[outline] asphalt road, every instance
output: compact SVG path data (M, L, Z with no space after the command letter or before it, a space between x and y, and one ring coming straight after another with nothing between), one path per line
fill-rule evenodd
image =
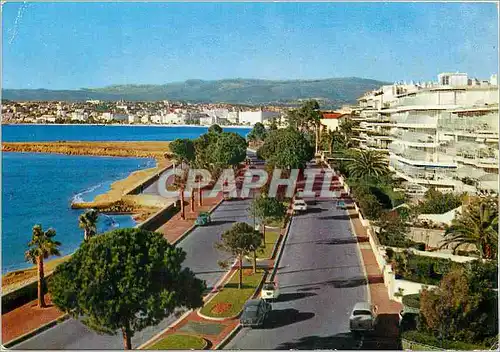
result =
M218 265L218 261L227 259L229 255L214 248L214 243L220 240L220 235L235 222L245 221L253 225L253 219L248 218L247 211L251 200L235 200L222 203L212 215L213 224L203 227L198 227L177 245L186 251L187 255L184 265L191 268L199 278L205 280L209 289L226 273ZM70 319L28 340L13 347L13 349L25 350L30 349L46 350L53 349L123 349L123 340L120 332L114 336L106 335L100 335L91 330L77 320ZM137 333L132 339L132 347L135 348L148 340L166 328L177 319L173 314L162 321L159 325L147 328Z
M356 240L352 233L348 217L344 210L336 210L335 201L320 201L314 206L310 206L306 213L293 218L289 234L277 273L277 280L280 290L280 299L272 304L273 308L263 328L257 329L243 328L226 347L226 349L353 349L359 345L349 334L349 314L355 302L367 300L367 287L357 248Z

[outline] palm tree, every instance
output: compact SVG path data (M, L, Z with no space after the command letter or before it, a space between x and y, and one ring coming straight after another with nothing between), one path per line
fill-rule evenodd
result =
M55 229L49 229L44 232L41 225L34 225L32 232L32 239L28 244L29 250L25 252L25 257L27 261L37 265L38 273L38 307L42 308L47 307L44 298L45 281L44 270L44 259L46 259L50 256L54 255L61 256L58 248L62 243L52 240L56 233Z
M173 183L179 192L179 197L181 209L181 219L185 221L184 193L185 191L187 180L187 172L188 171L184 170L181 175L175 175L174 183Z
M346 167L350 177L361 179L372 177L380 177L389 174L388 164L385 156L378 152L371 150L359 150L355 150L349 151L349 159Z
M84 229L84 241L88 241L91 237L97 234L97 222L99 214L97 210L92 209L88 211L87 211L79 216L79 227L83 229Z
M446 247L451 244L454 252L460 245L467 244L474 244L478 250L482 259L491 259L496 258L498 247L498 205L494 198L484 198L474 200L464 209L462 214L453 219L450 227L448 227L445 233L445 237L440 248Z

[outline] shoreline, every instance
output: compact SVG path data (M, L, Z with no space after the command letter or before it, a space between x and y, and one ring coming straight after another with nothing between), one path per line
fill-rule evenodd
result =
M74 124L70 123L66 124L54 123L2 123L2 125L7 125L14 126L18 125L29 126L95 126L124 127L180 127L203 128L207 128L213 125L200 125L178 124L106 124L92 123ZM218 125L223 128L233 128L248 129L252 130L253 126L230 125Z
M14 142L2 144L2 152L25 153L37 153L100 157L121 157L146 158L155 160L155 166L147 168L139 169L133 171L123 178L112 181L107 191L103 193L97 194L91 202L84 202L90 205L97 205L100 203L114 203L124 199L124 191L146 179L171 163L164 157L164 153L168 153L168 142L92 142L75 142ZM2 274L2 286L5 293L16 289L36 277L36 266L28 266L25 268L21 268L8 271ZM104 211L103 214L116 215L129 215L136 226L151 214L150 213L155 211L156 207L142 205L139 203L131 202L134 206L134 210L127 212L108 212ZM63 151L57 149L67 147L70 145L77 147L82 144L86 144L88 148L78 149L78 151L70 150ZM20 149L12 150L5 150L10 145L17 145L21 147ZM103 145L116 147L107 150L96 148ZM31 150L21 150L26 144L34 148ZM54 261L58 262L62 257L55 257L45 263ZM138 147L135 149L123 149L124 145ZM45 146L49 146L48 150L32 150ZM126 152L115 155L113 151L117 149ZM72 253L64 254L63 258L69 258L74 251ZM4 280L13 281L8 284L4 283ZM137 155L139 152L145 154L143 155ZM17 276L17 280L13 278Z

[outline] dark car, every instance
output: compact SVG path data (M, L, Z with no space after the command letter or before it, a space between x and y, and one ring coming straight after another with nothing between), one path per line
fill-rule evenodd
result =
M244 306L242 314L240 318L240 323L242 327L259 327L263 326L265 320L268 314L272 310L271 306L272 305L261 299L253 299L247 301Z

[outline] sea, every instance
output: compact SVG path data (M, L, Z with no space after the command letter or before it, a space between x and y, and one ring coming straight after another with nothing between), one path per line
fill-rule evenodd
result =
M74 201L91 201L96 195L104 193L109 190L112 183L125 177L132 172L141 169L153 167L155 163L154 159L113 157L73 156L56 154L4 152L2 157L2 273L29 267L33 264L25 262L24 255L31 237L32 227L36 224L41 224L44 230L51 228L56 230L56 239L62 243L61 249L62 255L72 254L83 240L83 230L78 227L78 218L82 211L70 209L70 204ZM169 141L179 138L195 138L207 131L207 127L166 127L75 125L2 125L2 142L67 141ZM136 224L130 215L101 215L98 222L98 232L104 232L117 228L134 227ZM251 130L242 128L225 128L224 130L238 133L244 136Z

